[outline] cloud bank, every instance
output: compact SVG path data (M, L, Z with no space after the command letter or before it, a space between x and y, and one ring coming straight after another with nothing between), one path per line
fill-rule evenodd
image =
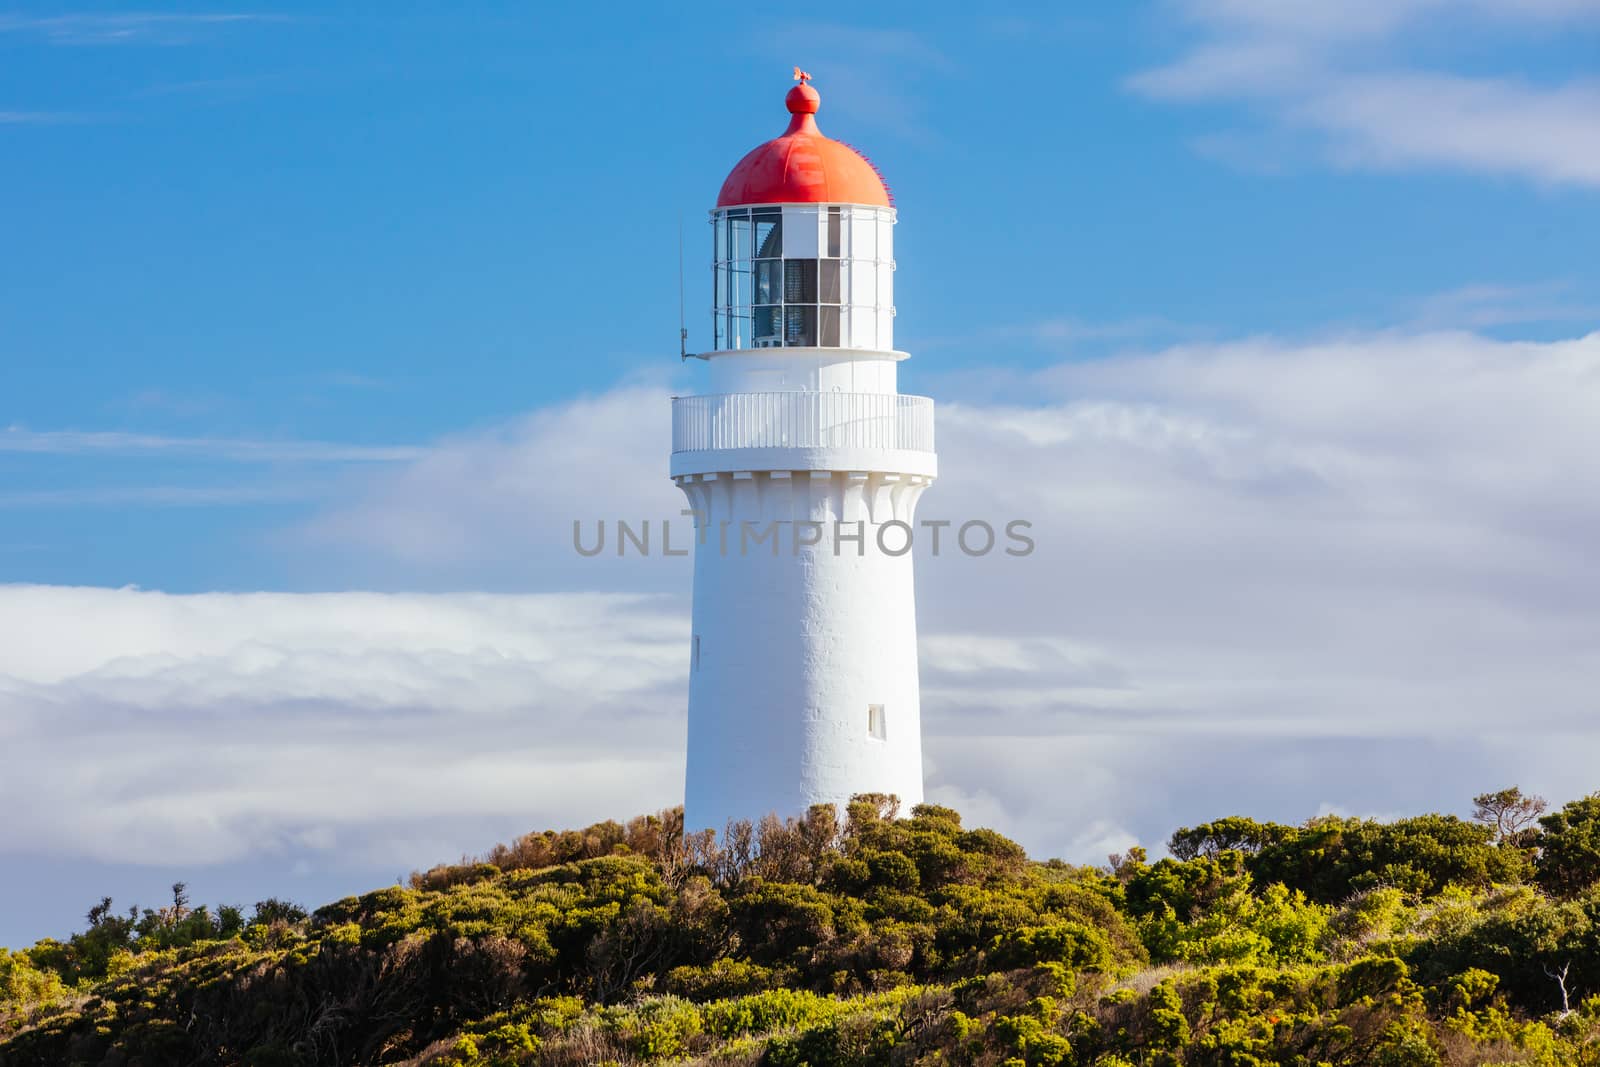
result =
M498 812L522 817L510 824L566 823L661 807L674 796L681 771L683 617L649 598L612 595L547 596L331 594L217 594L174 596L138 590L0 586L0 807L29 815L0 824L0 853L65 854L116 863L206 864L313 851L344 863L410 866L461 852Z

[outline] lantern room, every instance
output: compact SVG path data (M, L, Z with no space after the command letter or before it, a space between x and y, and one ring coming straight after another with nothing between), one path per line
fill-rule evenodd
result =
M888 192L874 166L851 147L822 135L814 120L821 96L805 82L789 91L786 103L792 119L784 134L746 154L724 183L711 219L714 232L714 334L716 351L779 348L825 348L893 351L893 227L896 215Z
M832 204L722 208L713 213L715 240L715 346L718 351L756 348L819 347L893 350L893 208Z

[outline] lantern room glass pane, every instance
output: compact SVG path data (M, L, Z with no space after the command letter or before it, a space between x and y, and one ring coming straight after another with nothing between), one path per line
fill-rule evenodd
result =
M838 257L842 255L842 215L840 207L830 207L828 210L826 238L826 255L830 257Z
M812 304L817 301L817 259L792 259L784 261L784 289L783 302L788 303Z
M729 217L727 232L728 237L726 246L721 254L721 258L733 260L751 259L753 251L751 240L751 223L749 217L740 215Z
M747 306L752 303L751 282L751 265L748 261L728 263L728 290L725 306L736 307Z
M727 316L728 349L743 349L751 346L751 323L750 310L746 308L731 309Z
M781 254L781 212L777 211L761 212L753 212L755 248L755 258L779 258Z
M782 343L782 307L755 307L753 313L751 347L779 347Z
M783 264L782 260L760 260L755 263L754 299L748 302L758 304L778 304L783 302L782 290Z
M841 335L840 316L840 308L836 306L823 306L818 309L818 324L819 344L828 347L839 347Z
M841 265L839 259L823 259L819 264L820 269L818 290L820 302L824 304L842 304Z
M820 226L820 213L816 206L789 206L782 209L783 222L782 257L787 259L816 258L819 250Z
M784 308L784 345L789 346L816 346L816 331L817 309L813 307L799 306L789 306Z

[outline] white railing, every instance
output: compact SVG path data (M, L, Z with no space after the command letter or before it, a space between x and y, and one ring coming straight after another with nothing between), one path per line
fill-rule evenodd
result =
M934 448L933 400L911 395L797 391L793 392L735 393L673 398L673 452L770 447L815 447L896 449L932 452Z

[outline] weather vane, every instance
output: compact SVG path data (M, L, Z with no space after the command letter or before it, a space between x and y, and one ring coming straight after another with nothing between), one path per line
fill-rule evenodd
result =
M796 65L793 69L793 80L800 82L803 84L808 82L812 79L812 75L808 72L804 71Z

